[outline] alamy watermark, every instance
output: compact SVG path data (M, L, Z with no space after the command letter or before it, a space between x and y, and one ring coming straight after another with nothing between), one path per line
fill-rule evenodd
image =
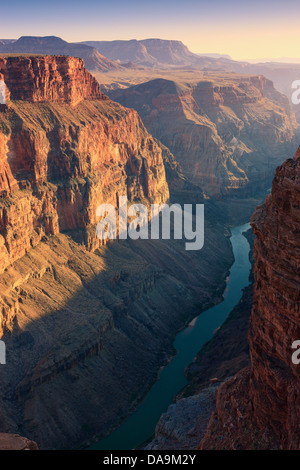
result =
M5 82L0 80L0 104L6 104L6 87Z
M0 364L6 364L6 347L4 342L2 341L0 341Z
M300 104L300 80L296 80L292 82L292 84L291 88L294 89L296 90L292 93L291 100L294 105L296 105Z
M204 244L204 204L195 204L195 214L193 214L193 204L184 204L183 208L178 204L166 205L168 204L152 204L150 211L144 204L133 204L128 207L128 203L127 196L120 196L117 210L112 204L101 204L97 209L96 216L100 218L96 231L98 238L102 240L118 238L122 240L129 238L133 240L142 239L150 239L154 240L163 239L167 240L172 238L171 233L171 216L174 221L173 226L173 239L186 239L185 250L201 250Z
M292 355L292 361L294 365L299 365L300 363L300 340L295 340L292 345L292 349L296 349L296 350Z

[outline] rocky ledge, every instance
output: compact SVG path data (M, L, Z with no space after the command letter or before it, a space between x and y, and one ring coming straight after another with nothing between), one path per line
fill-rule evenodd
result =
M38 450L38 447L36 443L27 439L16 434L10 434L0 433L0 451L9 450Z
M205 434L210 417L215 408L216 396L219 385L212 385L202 390L199 394L178 400L175 404L170 405L166 413L162 415L156 427L155 434L155 438L147 445L146 450L190 450L196 447Z

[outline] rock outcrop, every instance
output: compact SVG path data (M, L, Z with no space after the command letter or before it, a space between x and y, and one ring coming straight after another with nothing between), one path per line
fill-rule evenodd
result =
M298 150L293 159L289 159L277 169L272 188L272 193L267 197L264 205L257 208L252 218L252 226L256 236L254 247L255 264L254 269L255 282L254 297L249 335L251 362L250 370L245 368L222 386L218 393L216 413L212 417L207 433L200 446L201 449L281 449L300 450L300 367L292 362L292 343L300 338L300 279L299 275L300 257L300 154Z
M6 101L13 100L27 101L33 103L40 102L63 103L68 103L75 106L84 100L102 100L106 98L96 81L86 69L83 60L72 57L60 56L51 57L53 56L38 57L28 56L18 57L11 56L9 57L0 57L0 80L5 82L6 88Z
M154 439L147 445L146 450L190 450L196 448L200 440L204 437L209 419L215 408L216 396L219 385L211 385L204 389L198 394L185 398L180 399L176 403L169 406L167 411L161 417L156 427Z
M196 184L200 185L206 194L219 197L230 194L251 195L260 188L267 189L272 180L275 168L281 161L283 153L292 155L295 150L294 134L297 127L295 117L290 108L288 99L274 89L272 82L261 76L247 76L225 73L207 72L186 76L173 72L174 80L158 79L124 89L106 90L110 97L124 105L137 110L148 130L165 145L169 148L182 167L183 174Z
M10 434L0 433L0 451L7 451L7 450L11 451L26 450L38 450L38 447L36 443L18 435L14 434Z

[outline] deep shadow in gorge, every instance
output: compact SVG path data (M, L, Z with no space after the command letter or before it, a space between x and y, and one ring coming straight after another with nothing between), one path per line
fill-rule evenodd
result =
M9 268L2 279L6 289L10 284L13 288L8 293L7 302L11 309L8 313L14 316L12 328L3 335L7 346L7 366L1 370L1 426L8 432L18 432L35 440L41 448L71 448L96 433L103 436L121 421L147 390L154 379L158 369L170 355L174 334L190 319L210 304L219 301L224 287L225 275L232 261L232 254L225 226L207 220L205 248L198 252L185 252L184 241L141 241L113 242L94 253L89 253L66 235L50 237Z

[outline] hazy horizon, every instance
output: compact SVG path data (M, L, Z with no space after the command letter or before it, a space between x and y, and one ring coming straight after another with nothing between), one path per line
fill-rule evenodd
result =
M275 57L263 58L247 59L248 58L241 59L234 59L231 55L224 52L220 53L217 51L203 52L205 51L190 51L199 55L226 56L233 60L239 60L252 63L276 62L283 63L293 63L295 64L300 63L300 52L298 57ZM141 40L152 39L171 40L170 39L166 39L162 37L158 38L143 37L139 39L135 38L123 39L118 40L122 41ZM81 41L70 41L70 43L77 43L93 41L113 41L115 40L97 39L88 39ZM1 36L0 40L13 40L15 41L26 35L22 35L14 38L2 37ZM29 35L29 37L58 37L66 41L66 39L60 36L50 35L45 36L41 36ZM177 38L172 38L172 40L177 40Z
M25 3L19 0L13 0L8 4L1 5L0 34L1 39L16 39L22 36L58 36L69 42L77 42L91 40L121 40L155 38L180 40L194 53L216 53L229 55L235 60L262 60L266 58L297 58L300 54L297 48L300 36L297 16L300 11L300 4L295 0L288 0L284 3L275 0L263 2L256 0L246 4L236 0L223 1L219 0L188 0L184 2L176 0L155 1L141 3L136 0L130 0L125 3L120 0L113 0L108 4L102 1L87 0L83 3L76 0L57 0L42 3L36 0L29 0Z

